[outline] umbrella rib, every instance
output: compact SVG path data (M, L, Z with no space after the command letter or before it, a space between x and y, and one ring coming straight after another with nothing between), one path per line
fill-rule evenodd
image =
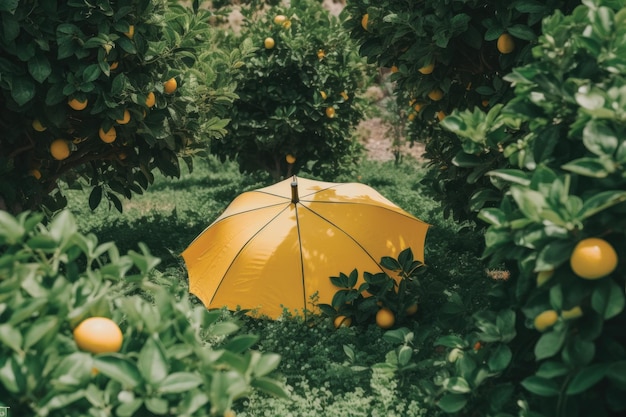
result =
M217 294L224 281L224 279L236 261L239 256L243 251L255 238L258 235L286 210L290 207L288 205L281 210L274 216L262 227L257 230L240 248L232 259L225 271L220 282L216 288L208 304L209 306ZM253 209L249 211L254 211Z
M296 211L295 209L296 224L298 239L300 259L301 275L301 279L303 299L303 313L306 322L306 302L307 298L305 281L305 277L304 264L302 243L300 227L300 223L298 207L302 205L297 203L295 205Z

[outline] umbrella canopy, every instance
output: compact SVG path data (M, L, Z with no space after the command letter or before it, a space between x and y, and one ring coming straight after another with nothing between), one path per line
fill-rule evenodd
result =
M313 310L310 297L317 293L317 303L330 303L337 289L329 279L341 272L348 273L354 269L375 273L383 270L379 263L383 256L396 257L402 250L411 247L415 259L423 262L425 237L428 225L395 205L369 186L357 183L332 183L293 177L271 186L244 193L235 198L222 214L196 238L182 254L188 269L190 292L194 294L209 308L250 309L261 315L278 318L285 308L293 312Z

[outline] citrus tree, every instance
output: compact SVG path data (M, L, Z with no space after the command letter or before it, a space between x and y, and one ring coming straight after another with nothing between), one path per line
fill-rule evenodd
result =
M478 217L487 224L484 256L495 266L508 265L507 275L491 292L494 309L476 314L472 321L476 331L468 335L446 335L436 343L450 348L448 359L451 365L440 373L438 383L427 388L428 398L448 413L479 411L484 415L573 416L597 415L608 416L623 415L626 409L626 341L622 330L626 324L626 231L626 153L624 103L626 64L626 5L622 2L600 0L584 2L567 15L559 11L543 20L542 31L528 64L514 69L504 79L515 87L511 101L493 107L488 113L477 109L452 113L441 124L456 135L465 149L488 149L500 145L509 168L486 171L494 186L504 193L498 207L481 209Z
M94 235L78 233L75 218L67 211L62 211L45 226L41 223L43 215L24 212L16 217L0 210L0 342L0 407L9 407L8 415L31 416L233 416L232 402L256 389L285 397L285 390L269 375L279 363L279 355L251 350L258 338L252 335L239 334L237 322L223 318L221 311L207 311L204 306L190 301L186 287L164 280L154 269L160 262L142 244L140 250L121 255L113 242L99 243Z
M3 30L0 34L0 126L3 133L0 139L0 207L17 212L45 204L52 209L65 205L64 196L58 192L58 180L63 179L74 185L91 187L90 206L95 208L104 198L121 211L120 196L130 198L133 193L141 193L153 180L153 171L158 170L169 176L180 175L179 156L189 161L190 149L224 133L226 109L233 98L228 72L237 60L236 54L223 54L209 46L214 32L209 25L209 12L186 8L164 0L122 0L115 2L2 2L0 9ZM219 74L212 68L220 68Z
M477 109L486 111L498 103L506 102L512 94L509 84L503 77L514 67L527 62L531 55L530 51L540 33L540 20L557 8L567 12L580 2L573 0L555 0L540 2L533 0L506 2L491 0L429 0L413 2L357 0L348 2L346 10L351 18L344 24L359 45L360 54L371 63L390 69L392 81L396 82L396 94L399 108L406 109L408 140L425 142L429 169L424 181L432 195L441 202L446 216L453 215L457 220L474 219L479 209L500 200L500 193L484 175L487 171L508 165L498 147L464 148L456 136L440 128L440 122L454 110Z
M355 52L355 47L341 26L339 19L329 14L316 0L297 0L291 2L289 7L280 6L268 7L262 2L255 2L241 9L246 18L240 35L229 43L236 45L243 44L242 49L254 48L254 54L247 58L238 76L237 96L231 115L232 120L227 137L212 142L211 150L221 157L237 160L242 171L267 171L276 179L303 171L310 172L331 179L341 172L348 171L355 163L359 146L351 137L353 129L363 116L362 100L359 95L366 85L363 63Z

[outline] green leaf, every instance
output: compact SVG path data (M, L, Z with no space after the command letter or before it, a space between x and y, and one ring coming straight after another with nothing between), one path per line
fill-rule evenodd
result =
M143 399L139 398L135 398L127 402L121 403L116 409L116 415L120 417L132 417L136 411L140 409L143 404Z
M441 399L437 402L437 406L445 412L448 413L454 413L459 411L463 409L467 403L467 399L464 395L456 394L446 394L441 397Z
M49 316L45 316L38 320L32 325L28 329L25 335L24 340L24 350L28 350L32 346L33 346L48 335L55 334L59 325L59 320L57 317Z
M533 30L529 27L525 25L519 24L515 24L506 28L507 32L511 34L513 37L524 40L530 41L534 40L537 36Z
M562 169L584 176L594 178L604 178L608 176L608 172L604 163L596 158L586 157L573 160L566 164L562 165Z
M223 348L235 353L242 353L252 347L259 340L259 336L255 335L238 335L229 340Z
M568 395L576 395L590 388L605 377L607 370L607 364L601 363L603 364L595 364L582 369L576 373L568 385L566 393Z
M83 82L87 83L90 82L97 80L101 73L101 72L100 68L98 64L92 64L88 66L87 66L83 72Z
M0 210L0 244L5 243L11 245L16 243L21 240L25 232L25 230L21 224L12 216L8 212Z
M491 372L500 372L507 368L511 361L512 357L512 353L509 347L505 344L499 344L495 350L491 354L488 360L488 366Z
M583 206L579 214L579 219L583 220L594 215L599 212L604 210L612 206L626 201L626 192L619 190L612 190L593 194L592 196L584 201Z
M285 389L284 385L272 379L265 377L261 377L251 380L251 386L259 389L264 392L275 396L279 398L286 399L290 399L289 392Z
M559 386L555 381L537 376L531 376L522 380L521 384L525 389L534 394L544 397L551 397L559 395Z
M0 11L3 12L8 12L12 14L15 12L19 3L19 0L3 0L0 4Z
M22 77L17 78L13 79L11 91L11 96L19 106L23 106L34 98L35 94L35 84L28 78Z
M42 83L48 78L52 71L51 65L49 61L45 55L38 53L32 58L28 62L28 70L31 75L37 82Z
M540 271L553 270L568 260L575 244L569 240L557 240L552 242L551 242L542 248L537 257L535 268L535 270Z
M593 341L583 339L578 334L577 336L572 337L565 346L562 353L563 361L572 368L579 368L587 365L591 363L595 355L596 349Z
M464 378L460 377L452 377L446 379L443 383L443 387L448 391L455 394L464 394L470 392L471 388L468 382Z
M131 389L142 383L142 378L136 365L131 361L119 354L103 354L95 357L94 360L94 367L100 371L101 373L118 382L124 387Z
M446 335L448 336L443 336L439 338L434 342L434 346L443 346L451 348L463 348L467 347L467 342L462 338L458 336L454 335Z
M585 126L583 130L583 143L588 150L598 156L606 155L611 156L615 153L620 142L612 128L604 121L595 119L591 119Z
M605 279L600 281L593 291L591 301L592 308L606 320L616 316L621 313L624 308L626 301L623 289L612 280L610 279Z
M22 352L21 346L22 347L23 340L21 332L13 326L8 324L2 324L0 327L0 341L5 345L11 348L16 352Z
M182 393L193 389L199 386L203 383L202 377L195 373L187 372L176 372L168 375L158 386L158 391L165 394Z
M398 353L398 362L400 366L406 366L410 361L412 357L413 351L413 350L410 346L404 345L399 348Z
M553 356L560 351L565 341L566 335L566 331L558 331L555 329L546 333L542 334L535 346L534 350L535 356L537 361L548 358Z
M611 363L606 372L606 375L610 380L615 381L622 385L626 384L626 360L622 360L620 361Z
M147 339L143 347L139 353L137 364L138 369L145 381L155 386L162 382L166 377L168 373L168 363L162 344L155 334Z
M545 196L540 192L524 188L515 185L511 187L511 194L513 197L519 208L526 217L540 223L543 220L540 214L545 209L547 205Z
M168 414L169 405L168 400L160 397L148 397L144 402L147 409L151 412L157 415L164 415Z
M557 377L565 375L569 372L569 369L564 363L556 361L547 361L541 364L535 375L538 377L551 379Z
M254 368L254 374L258 377L265 376L273 371L277 368L279 364L281 359L280 355L267 353L262 355L259 360L256 364Z
M517 184L523 186L530 186L531 181L526 172L518 170L510 169L501 169L497 170L491 171L486 174L491 177L499 178L500 179L513 184Z

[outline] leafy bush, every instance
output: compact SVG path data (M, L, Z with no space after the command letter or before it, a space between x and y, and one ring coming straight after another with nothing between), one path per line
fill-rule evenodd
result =
M424 181L430 191L441 203L446 215L453 215L457 220L476 219L477 211L498 201L502 197L484 175L487 171L505 166L507 162L498 151L499 147L483 147L469 151L463 147L455 135L441 129L440 122L454 110L477 109L486 110L509 99L512 93L509 84L502 78L514 67L528 61L531 49L539 34L541 19L556 9L568 11L580 2L572 0L540 2L529 0L510 2L466 0L449 1L431 0L412 2L358 0L348 2L346 9L350 16L345 25L360 46L360 53L371 62L392 70L391 79L397 83L396 95L399 107L407 110L409 139L425 142L430 168Z
M11 1L0 4L0 15L3 25L0 41L1 59L0 97L2 138L0 142L0 207L16 212L45 205L52 210L65 206L66 200L57 187L60 178L92 189L88 205L95 208L104 198L121 210L120 196L130 197L134 193L140 193L152 183L154 169L174 177L180 175L179 154L190 163L189 150L207 140L224 134L225 112L233 98L229 72L238 59L236 52L225 54L209 48L214 32L209 25L209 12L192 10L164 0L124 0L113 3L55 2L35 3Z
M468 336L440 340L456 352L455 367L440 384L445 394L436 400L448 412L490 409L490 415L515 415L520 401L522 415L534 416L623 415L626 409L625 392L626 340L621 329L626 325L624 261L626 250L626 176L623 166L626 159L625 123L622 114L626 61L621 51L626 50L626 10L620 2L585 1L568 16L559 11L543 21L543 34L532 51L533 59L504 78L515 86L515 97L507 104L495 106L487 114L476 110L457 113L446 118L443 125L459 136L465 150L492 148L499 144L511 167L487 173L493 184L505 193L498 207L483 209L478 216L487 223L485 256L495 265L505 261L510 267L510 278L494 291L496 309L475 315L477 331Z
M331 180L340 173L352 170L358 156L358 143L351 138L351 131L362 118L363 104L360 95L365 86L364 65L356 53L353 43L342 28L339 21L314 0L294 0L288 6L263 7L263 2L253 2L252 6L243 8L246 18L240 34L229 42L247 51L252 48L254 53L247 57L239 75L236 92L240 98L235 102L228 136L212 142L211 151L225 159L235 159L243 172L267 171L276 179L303 171Z
M258 338L252 335L236 334L239 327L233 320L222 320L220 311L209 312L202 306L191 303L183 286L169 283L154 272L160 260L151 256L144 245L140 253L133 251L121 256L113 242L99 244L95 236L78 233L75 219L65 210L43 227L41 215L22 213L16 218L0 210L0 318L0 407L10 407L10 414L48 416L139 416L151 415L196 416L222 415L233 407L233 401L257 389L284 396L283 387L267 375L278 366L278 355L250 350ZM121 326L123 343L120 350L94 354L79 349L73 330L87 317L108 317Z

